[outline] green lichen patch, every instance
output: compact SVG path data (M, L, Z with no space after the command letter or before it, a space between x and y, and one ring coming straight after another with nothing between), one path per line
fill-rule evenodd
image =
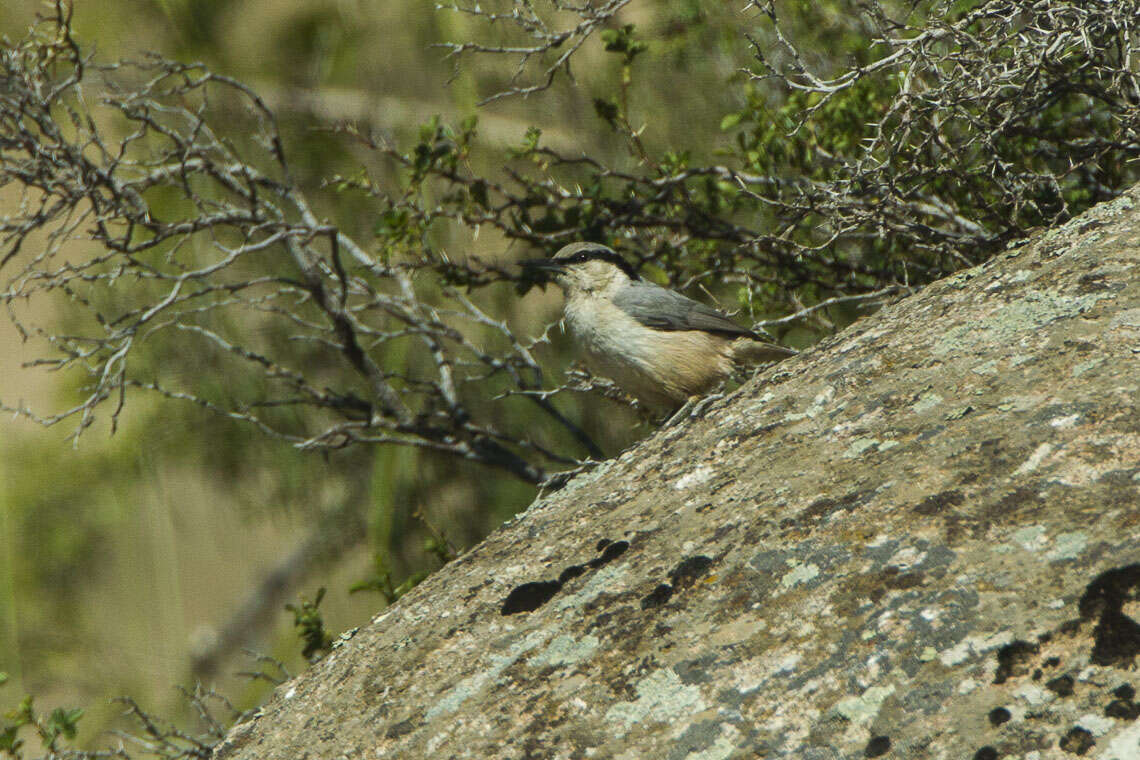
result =
M659 669L652 672L634 685L636 700L614 704L605 712L605 719L622 736L635 725L650 722L664 723L684 717L705 709L706 704L698 687L684 684L672 669Z

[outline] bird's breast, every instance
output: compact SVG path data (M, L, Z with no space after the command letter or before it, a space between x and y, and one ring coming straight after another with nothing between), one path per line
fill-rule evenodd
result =
M582 351L587 365L592 372L609 378L625 390L651 406L666 409L680 405L690 396L704 393L731 373L732 367L728 341L716 335L699 331L664 331L645 326L604 298L588 296L568 299L565 310L566 326Z

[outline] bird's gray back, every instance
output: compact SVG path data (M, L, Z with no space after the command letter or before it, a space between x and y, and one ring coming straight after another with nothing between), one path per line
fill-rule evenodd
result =
M613 303L644 326L661 330L672 331L694 330L717 334L730 338L746 336L755 339L760 338L755 333L737 324L721 312L676 292L643 280L627 282L613 294Z

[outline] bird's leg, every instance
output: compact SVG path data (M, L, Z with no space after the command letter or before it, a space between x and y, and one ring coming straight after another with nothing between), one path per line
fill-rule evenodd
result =
M538 485L540 493L540 496L560 490L575 476L591 470L602 463L596 460L588 459L579 462L577 467L569 470L554 473L548 477Z
M669 428L678 424L683 420L688 418L689 414L696 404L698 397L692 395L689 399L661 425L663 429Z
M703 397L695 396L690 396L684 404L663 423L662 428L672 427L687 419L697 419L703 415L711 404L724 398L726 394L717 392Z
M726 394L718 392L703 397L698 400L691 399L694 403L689 413L690 418L696 419L702 417L711 405L717 401L724 399Z

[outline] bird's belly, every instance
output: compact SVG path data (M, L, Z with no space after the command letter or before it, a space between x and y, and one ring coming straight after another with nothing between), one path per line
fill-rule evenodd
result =
M729 357L729 342L718 336L699 331L661 331L644 326L616 307L588 308L585 313L568 305L566 312L567 326L582 350L587 365L593 373L607 377L648 405L662 410L676 407L690 397L707 391L731 373L732 363Z

